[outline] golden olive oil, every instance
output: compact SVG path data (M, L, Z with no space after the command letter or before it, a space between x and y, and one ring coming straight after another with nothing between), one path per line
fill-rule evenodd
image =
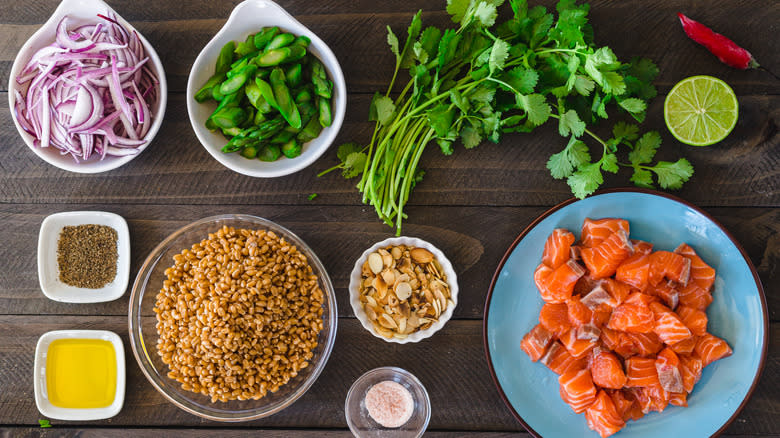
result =
M110 406L115 398L117 382L117 373L116 354L113 344L109 341L98 339L59 339L52 342L48 348L46 362L46 385L49 401L56 406L66 408L100 408Z

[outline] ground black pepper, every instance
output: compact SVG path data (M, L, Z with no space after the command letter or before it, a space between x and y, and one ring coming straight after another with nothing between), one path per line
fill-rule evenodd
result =
M61 231L58 242L57 257L60 281L72 286L95 289L101 288L112 281L116 277L118 255L117 248L117 231L111 227L103 225L88 224L75 226L65 226Z

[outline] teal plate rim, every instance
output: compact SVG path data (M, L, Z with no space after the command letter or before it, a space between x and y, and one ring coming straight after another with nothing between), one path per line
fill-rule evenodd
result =
M721 224L708 213L691 203L673 195L655 190L639 188L616 188L600 190L593 194L589 198L612 193L633 193L644 194L661 197L681 204L700 214L719 228L737 249L749 268L755 282L762 310L764 334L758 368L750 387L741 403L734 412L712 436L718 436L724 432L736 418L750 399L760 379L766 364L766 358L768 350L769 326L768 308L764 290L759 276L747 253L735 237ZM491 280L485 303L482 326L484 350L489 371L494 384L498 391L501 398L515 419L534 437L543 438L541 434L534 430L521 416L510 402L498 379L491 356L488 337L488 319L491 301L497 281L507 261L523 238L546 218L558 211L580 200L576 198L570 198L549 209L530 223L515 239L504 254L497 267Z

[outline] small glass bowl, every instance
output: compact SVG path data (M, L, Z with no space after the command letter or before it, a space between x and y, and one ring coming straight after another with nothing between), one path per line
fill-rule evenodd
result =
M431 413L431 408L428 393L422 384L414 375L403 369L395 367L380 367L369 371L364 374L353 383L347 395L345 405L345 414L347 423L353 435L359 438L379 437L386 438L418 438L422 436L428 425ZM411 393L414 404L413 412L409 420L403 425L398 428L385 428L371 418L365 405L365 397L368 390L374 385L386 380L392 380L402 385Z
M162 241L149 255L137 275L130 299L129 319L130 343L135 357L143 373L156 389L167 399L180 408L190 413L210 420L236 422L266 417L284 409L301 397L313 384L324 368L334 345L338 317L334 289L325 268L308 245L289 230L269 220L249 215L226 214L205 218L184 226ZM226 402L211 402L210 397L182 389L181 384L167 376L169 368L159 356L157 348L158 335L154 308L157 295L166 277L164 271L173 264L173 256L219 230L223 226L250 229L263 229L272 231L296 247L306 256L314 274L319 278L319 284L324 296L323 311L323 330L319 333L318 344L308 366L275 393L270 393L257 400L233 400Z

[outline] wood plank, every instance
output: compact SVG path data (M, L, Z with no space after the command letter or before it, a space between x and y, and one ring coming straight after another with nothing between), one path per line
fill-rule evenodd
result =
M638 55L649 57L658 63L662 73L657 81L663 93L681 78L697 74L712 74L726 80L739 93L780 93L780 84L764 71L739 71L720 64L716 58L686 38L675 15L679 11L683 11L730 37L750 50L764 66L775 72L780 71L780 60L771 39L762 31L751 32L746 29L771 29L780 18L780 6L759 0L707 2L706 6L691 0L634 0L617 2L592 1L590 16L595 30L597 43L611 46L620 58L626 60ZM386 43L385 25L390 25L398 35L404 32L414 12L422 8L426 25L452 26L442 0L410 0L378 3L370 0L330 0L313 3L305 0L289 0L278 2L328 43L340 60L348 80L350 91L365 93L384 88L392 74L394 61ZM202 48L226 21L235 2L191 1L186 8L171 8L168 3L143 0L130 5L115 1L108 2L144 34L154 46L164 63L171 91L182 92L193 61ZM57 1L46 0L29 7L22 3L10 4L8 13L0 21L8 24L0 28L0 90L5 90L11 65L19 48L57 6ZM554 7L554 0L543 0L528 2ZM749 10L763 11L758 14L744 14ZM508 7L502 13L511 14Z
M117 213L128 220L131 236L131 284L146 256L163 239L181 226L200 218L225 213L243 213L265 217L287 227L300 236L315 252L325 265L336 289L338 307L340 316L352 316L348 300L348 276L357 257L370 245L389 236L391 229L376 221L371 210L360 207L324 207L315 205L283 206L212 206L60 205L0 205L0 241L7 243L0 246L0 285L0 314L57 315L126 315L130 290L121 298L112 302L87 305L59 303L47 299L39 290L36 259L38 229L44 217L55 212L73 210L105 210ZM458 275L460 289L459 302L454 314L455 318L478 319L482 317L487 290L496 267L504 253L518 234L543 212L545 208L418 207L410 210L412 217L404 229L406 235L422 237L440 248L452 262ZM717 208L708 210L732 232L745 248L760 274L765 288L772 321L780 318L780 209L738 208Z
M299 172L282 178L252 178L228 170L211 157L200 144L190 126L183 95L172 94L160 133L146 151L123 167L104 174L77 174L57 169L40 159L24 145L13 124L8 109L0 108L0 163L0 202L11 203L202 204L288 204L307 203L306 196L318 192L317 205L357 205L361 197L355 188L356 179L344 180L337 171L319 178L316 174L338 163L336 147L332 147L315 163ZM545 166L550 156L566 145L552 122L530 134L507 134L500 144L486 143L469 151L458 145L454 154L448 157L441 154L436 143L430 144L420 162L427 174L411 195L410 205L552 206L571 197L569 187L561 180L553 180ZM658 129L664 141L657 159L676 159L684 155L694 164L696 174L677 195L701 206L780 206L780 132L776 128L780 122L778 96L741 96L740 120L732 135L719 145L703 148L682 145L669 134L662 121L662 97L653 101L644 130ZM366 120L370 97L352 95L345 123L335 143L369 141L373 127ZM630 172L624 168L619 175L606 174L605 188L629 185ZM596 131L608 138L612 124L597 126ZM625 150L619 156L627 161ZM0 92L0 100L8 97Z
M23 437L28 438L45 438L49 437L68 438L105 438L124 437L131 435L135 438L177 438L184 436L191 438L211 438L217 436L221 438L253 438L260 436L267 438L353 438L352 433L348 430L331 430L269 429L265 428L248 430L213 428L189 429L128 428L124 427L120 429L98 428L83 429L70 427L66 428L57 424L48 430L39 428L21 427L0 431L0 437L5 438ZM528 432L489 432L457 431L433 431L429 430L425 432L425 437L438 438L455 437L467 435L471 438L521 438L532 437Z
M350 385L362 373L377 366L392 365L407 369L420 378L430 394L432 407L431 429L471 431L523 431L522 426L515 421L501 401L488 374L482 343L481 321L450 321L440 333L417 344L400 345L381 342L369 334L353 319L340 319L336 345L327 366L316 383L301 399L282 412L261 420L234 424L234 428L316 428L341 429L346 428L343 411L343 400ZM125 318L98 316L90 317L0 316L0 387L5 388L0 395L0 424L34 425L40 417L33 401L31 365L37 338L46 331L58 329L105 329L117 332L125 342L128 368L126 401L120 414L109 420L89 422L94 427L122 427L142 424L151 427L220 427L219 423L205 421L186 413L169 403L150 386L138 368L128 346ZM733 434L771 434L776 432L777 420L772 414L780 408L780 399L777 392L780 387L780 323L771 325L770 345L767 367L761 381L746 408L729 430ZM66 423L78 427L81 423ZM457 391L452 387L456 381Z

